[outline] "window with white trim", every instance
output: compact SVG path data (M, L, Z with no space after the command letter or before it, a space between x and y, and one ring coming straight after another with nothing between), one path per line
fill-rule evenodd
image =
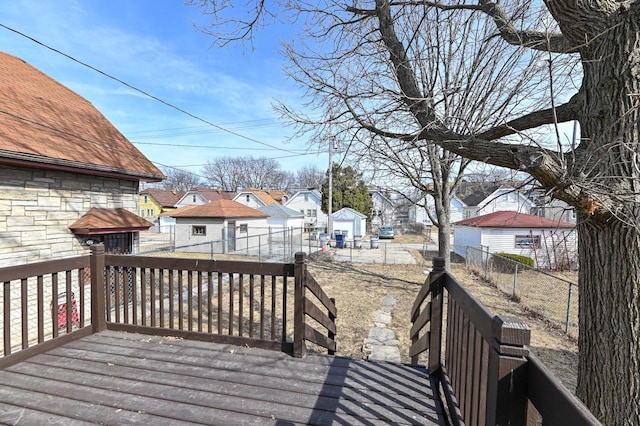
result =
M515 248L527 248L536 249L540 248L540 235L515 235Z
M202 236L206 236L206 226L201 226L195 225L193 226L192 227L192 235Z

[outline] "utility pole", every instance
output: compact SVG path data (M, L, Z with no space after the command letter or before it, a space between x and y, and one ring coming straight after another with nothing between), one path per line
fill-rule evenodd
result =
M332 171L333 165L333 150L334 142L333 133L330 131L329 161L328 180L328 203L327 232L329 235L329 239L333 238L332 208L333 192L333 181Z

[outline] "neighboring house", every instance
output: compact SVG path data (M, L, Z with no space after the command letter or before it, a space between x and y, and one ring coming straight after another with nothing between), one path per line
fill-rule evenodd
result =
M259 245L259 237L267 227L267 214L258 210L245 206L232 200L221 199L204 204L181 207L168 214L176 218L175 239L176 247L192 246L188 251L208 253L224 253L247 249Z
M197 187L199 188L194 188L184 193L180 199L175 204L176 208L193 205L200 205L214 201L221 200L221 199L232 200L235 195L233 192L207 188Z
M575 224L571 223L558 221L513 211L500 211L463 220L455 223L454 237L454 252L465 258L467 247L481 248L492 253L502 252L522 255L534 259L537 268L550 268L575 263L577 249L577 242L575 228Z
M463 214L465 219L500 211L514 211L529 214L534 205L533 201L512 186L494 185L479 185L465 184L458 193L457 197L465 204Z
M381 192L376 190L369 193L372 202L371 219L371 223L370 223L372 230L377 231L378 228L383 225L394 225L396 221L396 208L394 203L386 196Z
M163 214L174 210L177 202L184 196L185 192L172 191L156 188L148 188L140 192L139 203L140 215L150 221L154 222L154 231L159 232L170 232L172 227L176 222L168 216Z
M263 190L251 188L247 188L239 192L233 199L235 201L242 204L252 208L258 209L258 208L273 204L281 204L269 194L269 192ZM278 191L278 196L283 195L282 191Z
M8 54L0 52L0 189L0 266L23 264L49 259L88 254L90 243L104 242L107 251L122 253L135 252L138 243L139 231L151 227L151 223L139 217L138 197L140 181L159 182L163 177L162 173L139 151L88 101L18 58Z
M535 205L532 209L531 214L555 220L563 221L572 223L576 223L577 220L575 208L562 201L546 195L544 191L534 190L529 195Z
M322 211L322 196L319 190L313 189L299 191L291 197L289 199L285 205L285 207L298 211L304 214L304 219L305 229L309 230L315 227L323 228L327 228L327 214Z
M409 209L409 222L419 223L428 226L432 226L433 224L428 215L426 209L422 206L413 204ZM466 204L457 197L454 196L450 202L450 223L453 223L463 219L463 214ZM433 205L433 201L431 196L427 196L426 201L429 209L433 217L435 217L435 208Z
M347 231L347 238L351 238L355 236L364 236L366 232L367 216L351 208L345 207L332 214L332 223L334 231L340 230L343 234Z

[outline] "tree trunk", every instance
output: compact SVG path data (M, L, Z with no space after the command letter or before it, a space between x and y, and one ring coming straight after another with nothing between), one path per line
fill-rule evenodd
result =
M577 395L604 424L637 424L640 417L640 233L636 226L613 221L597 226L590 224L590 220L582 218L579 228L579 280L580 304L579 311L580 327Z
M580 119L581 129L581 144L576 153L582 167L573 173L586 175L584 191L587 201L596 209L600 200L608 200L614 213L607 215L582 213L579 220L580 304L579 312L580 324L578 377L577 394L604 424L638 424L640 417L640 205L638 197L640 193L640 115L637 110L640 96L640 21L630 15L581 52L584 72L583 89L585 96Z

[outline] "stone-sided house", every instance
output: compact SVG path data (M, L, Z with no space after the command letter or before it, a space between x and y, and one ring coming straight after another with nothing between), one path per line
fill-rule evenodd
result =
M162 173L138 150L88 101L17 57L0 52L0 239L0 266L23 264L48 259L87 254L91 243L104 241L106 250L122 253L135 251L139 231L150 228L151 223L138 216L138 198L140 181L157 182L163 179Z

